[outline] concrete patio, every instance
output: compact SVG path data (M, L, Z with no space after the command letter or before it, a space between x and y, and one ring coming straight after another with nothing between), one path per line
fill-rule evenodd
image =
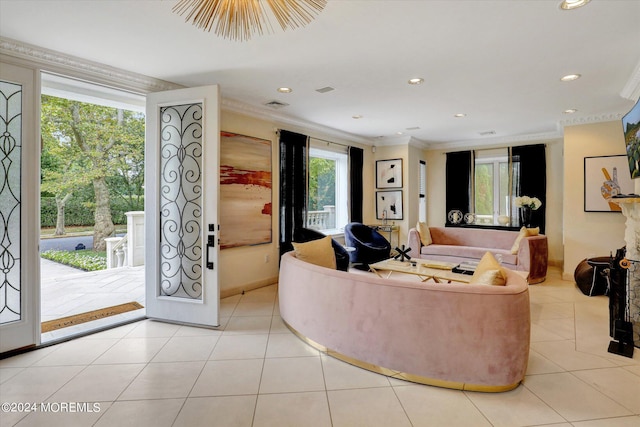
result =
M41 258L41 321L43 322L94 310L135 301L145 306L144 278L144 266L134 267L126 267L90 272L86 272ZM42 334L41 341L44 343L112 324L143 317L145 313L145 308L49 332Z

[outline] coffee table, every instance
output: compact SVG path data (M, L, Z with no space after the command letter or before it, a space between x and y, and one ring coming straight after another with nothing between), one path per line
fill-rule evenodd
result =
M454 273L450 270L458 265L457 263L451 263L421 259L411 259L417 265L413 266L410 262L403 262L392 259L388 259L369 265L370 271L374 272L378 277L385 278L389 277L394 273L400 273L418 276L422 282L432 279L437 283L441 283L441 281L445 281L449 283L453 281L465 283L469 283L472 276L458 273ZM386 271L386 275L382 274Z

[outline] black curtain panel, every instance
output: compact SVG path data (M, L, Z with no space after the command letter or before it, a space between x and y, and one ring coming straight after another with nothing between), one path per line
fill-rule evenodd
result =
M446 210L445 216L452 210L460 210L463 214L472 211L470 204L471 200L471 186L472 156L471 151L456 152L447 153L446 166L446 202L445 206ZM450 223L447 216L447 223Z
M280 153L280 204L279 233L280 255L293 249L292 245L294 230L305 226L307 202L307 166L308 136L280 129L280 139L279 143Z
M349 149L349 165L350 187L349 220L351 222L363 222L363 149L350 146Z
M542 202L542 206L538 209L532 212L531 224L540 227L540 232L544 234L546 215L546 151L544 143L535 145L517 146L511 149L514 172L513 179L513 193L514 197L522 196L537 197ZM520 221L519 215L514 215L514 219L516 218Z

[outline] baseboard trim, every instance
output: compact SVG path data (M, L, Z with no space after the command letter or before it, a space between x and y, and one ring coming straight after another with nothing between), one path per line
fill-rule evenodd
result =
M277 285L279 276L275 276L273 277L264 279L254 282L242 285L227 289L221 289L220 294L220 299L224 298L250 291L275 284Z

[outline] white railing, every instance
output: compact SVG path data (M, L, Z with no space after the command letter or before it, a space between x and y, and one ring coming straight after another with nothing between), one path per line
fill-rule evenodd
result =
M322 211L307 211L307 220L306 227L311 229L320 230L327 229L331 229L335 228L335 206L324 206Z
M111 237L105 239L107 246L106 250L107 254L107 269L130 266L128 267L134 267L144 265L144 211L132 211L126 212L127 222L127 234L123 237Z
M107 269L124 267L128 265L127 249L128 235L126 235L122 237L111 237L105 239L107 246L106 250L107 260Z

